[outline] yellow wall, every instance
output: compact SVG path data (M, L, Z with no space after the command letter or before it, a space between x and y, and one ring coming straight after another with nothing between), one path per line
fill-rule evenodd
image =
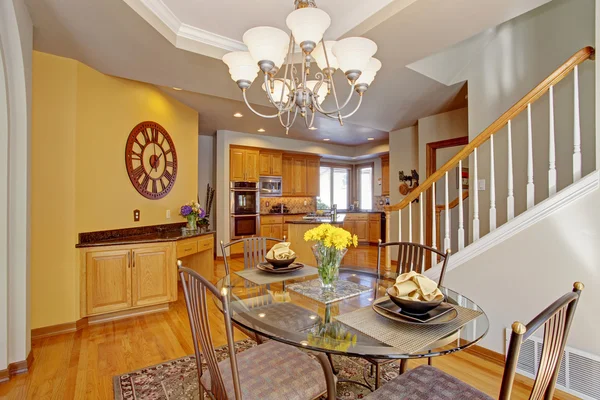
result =
M32 190L32 245L31 258L32 328L76 321L79 317L79 293L75 246L78 232L83 232L185 221L178 214L179 206L197 197L197 112L169 97L151 85L104 75L78 62L34 51L33 64ZM178 158L178 174L174 187L164 199L148 200L141 196L131 184L126 171L124 153L127 138L134 125L146 120L152 120L162 125L173 138ZM133 209L141 210L141 222L133 222ZM172 219L166 219L166 209L171 209Z

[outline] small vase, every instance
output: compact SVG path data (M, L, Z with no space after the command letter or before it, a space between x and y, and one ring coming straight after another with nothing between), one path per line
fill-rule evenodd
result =
M186 228L189 230L196 230L197 228L197 216L192 214L191 214L186 217L187 219L187 224Z
M338 281L339 275L339 269L341 262L347 251L347 249L338 250L333 247L329 248L320 242L312 246L312 249L317 263L319 279L321 283L321 287L326 290L332 290L334 282Z

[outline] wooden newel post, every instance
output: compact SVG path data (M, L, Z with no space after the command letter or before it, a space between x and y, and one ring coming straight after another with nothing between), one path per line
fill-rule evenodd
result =
M386 218L386 223L385 242L387 243L391 241L391 214L390 210L385 212ZM385 269L389 272L391 269L391 247L387 246L389 247L386 247L386 251L385 255L386 255Z

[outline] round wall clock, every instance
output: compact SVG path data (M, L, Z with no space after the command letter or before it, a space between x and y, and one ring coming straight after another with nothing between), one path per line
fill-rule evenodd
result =
M172 139L166 130L156 122L146 121L138 124L130 133L127 142L125 152L125 161L128 174L133 185L140 194L149 199L160 199L167 195L175 183L177 172L177 157L175 147Z

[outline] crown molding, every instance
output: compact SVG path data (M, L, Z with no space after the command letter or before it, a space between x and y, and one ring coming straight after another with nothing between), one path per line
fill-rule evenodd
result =
M247 47L242 42L220 35L183 23L161 0L122 0L128 5L139 15L177 48L218 59L228 52L233 51L247 51Z

